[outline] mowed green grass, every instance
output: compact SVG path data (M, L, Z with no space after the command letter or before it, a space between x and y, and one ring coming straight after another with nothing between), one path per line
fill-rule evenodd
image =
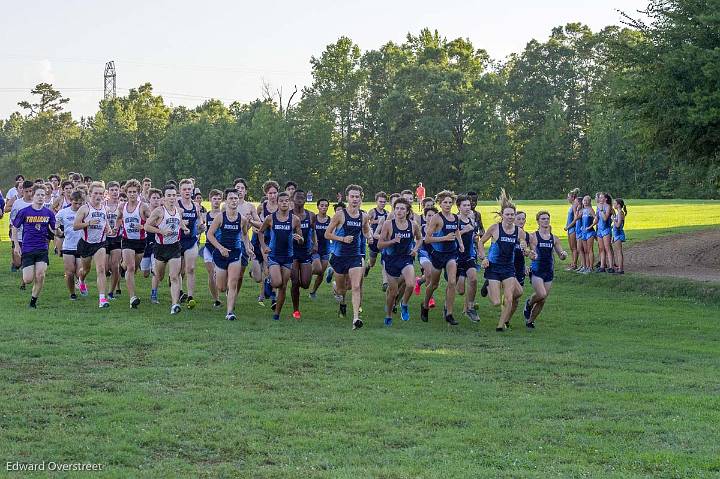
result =
M108 310L99 311L94 294L75 303L68 302L59 261L53 257L50 274L37 311L26 309L29 293L17 291L18 274L0 273L2 293L0 355L1 404L0 449L3 461L103 463L105 470L91 477L434 477L716 477L720 475L718 362L720 287L638 277L580 276L560 271L536 331L525 330L518 312L508 333L494 332L498 312L479 297L481 323L447 327L436 308L427 324L418 320L419 297L411 297L412 321L384 328L379 274L375 269L366 280L363 329L351 332L349 320L339 320L330 290L323 284L315 303L302 294L303 321L289 320L289 304L280 322L271 321L269 309L256 305L257 285L246 277L238 308L239 321L231 323L209 305L205 274L199 269L199 308L170 317L166 286L161 291L162 306L148 304L149 281L140 280L143 303L138 311L129 310L125 295ZM0 265L8 264L7 243L1 243ZM654 231L668 229L658 218Z

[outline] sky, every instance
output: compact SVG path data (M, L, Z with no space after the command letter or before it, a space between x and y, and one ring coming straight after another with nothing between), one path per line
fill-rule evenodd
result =
M263 82L287 92L311 84L310 58L344 35L350 37L363 51L377 48L390 41L402 43L408 33L416 34L423 28L437 29L446 39L469 38L475 47L487 50L494 59L502 59L514 52L520 52L530 39L545 40L553 27L579 21L596 31L621 20L618 10L633 14L647 5L647 0L522 0L507 1L437 0L390 1L370 0L359 2L328 0L299 2L283 0L247 1L130 0L118 1L65 0L61 2L46 0L26 1L4 0L0 22L0 119L19 109L16 102L30 98L29 90L40 82L50 82L71 100L67 106L75 118L93 115L103 94L104 63L112 59L116 65L118 95L125 95L129 90L149 81L168 104L192 107L216 97L228 104L235 100L246 102L262 96Z

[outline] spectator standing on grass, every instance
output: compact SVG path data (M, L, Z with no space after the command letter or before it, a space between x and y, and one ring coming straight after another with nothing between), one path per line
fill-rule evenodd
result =
M421 181L417 186L416 191L416 196L417 202L420 206L421 205L425 197L426 191Z

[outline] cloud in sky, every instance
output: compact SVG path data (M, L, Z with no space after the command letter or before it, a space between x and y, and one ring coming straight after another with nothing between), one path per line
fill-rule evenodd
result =
M52 62L48 59L44 59L38 62L39 71L38 72L38 76L41 82L50 83L55 83L55 76L53 71Z

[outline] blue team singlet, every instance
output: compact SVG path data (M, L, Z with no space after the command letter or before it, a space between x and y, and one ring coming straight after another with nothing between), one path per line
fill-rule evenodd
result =
M350 244L340 241L334 242L334 250L333 254L336 256L359 256L364 255L362 238L364 238L362 227L363 221L362 212L359 212L358 217L353 217L348 213L347 209L343 209L344 218L345 220L343 224L337 228L335 234L340 237L349 236L353 236L353 240Z
M321 257L321 258L329 254L329 241L325 237L325 233L330 223L330 217L327 217L325 222L319 222L317 215L315 218L315 229L317 240L317 252Z
M554 248L554 238L552 234L548 240L542 238L539 231L534 234L536 235L537 245L535 249L536 255L536 259L532 260L531 265L531 271L533 276L538 276L542 278L544 282L550 282L553 278L554 258L553 254Z
M288 213L288 218L284 221L279 220L276 212L272 214L272 223L270 231L270 239L269 246L271 250L269 258L275 262L280 264L292 262L293 258L293 216L291 212Z
M443 223L441 228L432 235L435 237L442 237L451 233L455 233L458 229L458 221L456 216L452 215L454 219L450 220L445 217L442 213L439 213ZM456 241L443 241L441 242L434 242L431 244L434 251L442 253L449 253L457 251L458 246Z

